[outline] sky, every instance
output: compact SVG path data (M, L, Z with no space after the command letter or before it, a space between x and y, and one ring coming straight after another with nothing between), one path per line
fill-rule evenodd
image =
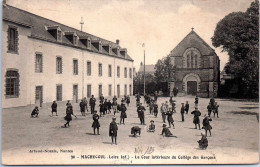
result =
M221 52L221 48L214 48L212 45L211 38L218 22L227 15L232 12L245 11L250 5L253 0L7 0L7 4L11 5L16 7L69 26L80 30L81 27L80 22L82 16L84 22L83 31L114 42L118 39L120 40L120 46L127 49L128 53L134 60L134 67L138 70L143 59L144 49L146 54L146 64L156 64L157 60L162 58L168 55L186 35L190 32L192 27L196 33L212 47L220 59L221 71L228 60L228 56L226 52ZM146 47L141 47L144 42Z

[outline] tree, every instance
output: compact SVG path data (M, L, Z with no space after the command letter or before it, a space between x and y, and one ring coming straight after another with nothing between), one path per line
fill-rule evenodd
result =
M162 59L157 61L156 65L155 66L156 71L155 72L155 78L157 82L158 83L164 81L168 82L169 81L174 80L175 68L171 62L171 57L169 56L167 56Z
M227 52L229 56L229 61L225 68L227 73L233 74L236 78L240 80L242 90L240 90L244 98L245 97L258 97L259 69L259 59L258 55L259 47L259 4L258 0L251 3L251 5L246 12L234 12L229 14L219 21L216 27L214 34L212 38L212 42L213 46L222 48L222 52Z

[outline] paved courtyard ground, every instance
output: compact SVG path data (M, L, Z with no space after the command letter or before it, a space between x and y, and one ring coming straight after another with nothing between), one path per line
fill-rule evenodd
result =
M162 120L160 112L157 118L149 114L148 107L145 116L146 125L140 125L136 110L134 97L131 97L131 103L127 110L128 117L125 121L125 125L118 125L118 145L111 145L111 139L108 134L108 129L113 113L100 118L100 135L93 135L92 122L92 115L88 112L86 117L82 117L79 108L79 104L73 104L74 109L74 113L78 118L73 118L70 128L61 128L64 123L65 109L65 105L58 105L58 116L51 117L51 107L40 108L40 113L39 118L29 118L33 107L25 107L5 109L2 110L2 162L5 164L78 164L109 164L113 163L120 164L143 164L147 163L160 164L187 164L194 163L198 164L211 163L257 163L259 156L259 124L256 117L259 111L258 102L253 102L242 100L216 99L219 105L219 118L212 117L212 136L208 137L209 145L206 150L199 149L197 141L201 138L201 133L205 130L196 130L192 121L194 117L190 113L194 107L194 97L176 97L177 105L177 112L173 116L175 125L175 129L170 129L177 138L169 138L161 136L162 124ZM185 115L185 122L181 122L180 108L182 103L187 100L190 104L190 109L189 114ZM203 113L200 119L202 123L203 116L207 113L206 107L209 101L207 98L199 98L199 110ZM138 126L142 128L141 137L132 137L130 133L132 126ZM150 120L155 120L156 130L153 134L145 131L149 125ZM161 97L157 100L159 105L170 98ZM120 119L120 114L116 113L118 123ZM99 159L103 154L105 159ZM88 156L95 155L95 158ZM126 158L122 157L126 154Z

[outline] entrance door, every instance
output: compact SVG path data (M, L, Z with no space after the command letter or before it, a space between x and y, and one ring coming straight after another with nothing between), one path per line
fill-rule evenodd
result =
M73 101L74 103L78 103L78 85L73 85Z
M35 94L36 92L35 96L36 94L35 98L35 102L36 106L42 107L43 97L43 90L42 86L36 86L36 89Z
M190 95L197 95L197 82L195 81L188 81L187 84L187 94Z

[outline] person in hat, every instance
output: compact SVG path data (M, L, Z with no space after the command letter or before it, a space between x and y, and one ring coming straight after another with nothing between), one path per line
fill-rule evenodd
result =
M210 125L210 121L212 121L212 119L208 116L205 114L204 116L205 118L203 120L203 125L202 129L205 129L205 134L207 137L207 132L208 130L211 137L211 132L212 126Z
M208 113L209 118L211 116L212 108L211 102L210 101L207 107Z
M104 102L103 105L104 103L104 108L103 115L106 115L107 113L108 107L108 103L106 98Z
M162 103L161 108L160 107L162 117L163 123L165 123L166 117L166 109L164 103Z
M105 115L104 113L105 111L105 106L103 102L101 100L99 105L100 109L99 111L100 113L100 117L102 117L102 114Z
M150 121L151 124L149 126L148 132L155 132L155 125L153 120Z
M196 95L195 100L194 104L195 102L195 109L197 107L198 108L199 99Z
M103 104L104 100L104 97L102 93L99 98L99 99Z
M189 105L188 101L186 101L185 108L186 114L188 114L189 109Z
M38 105L37 107L36 105L31 114L31 117L38 117L39 113Z
M173 100L172 105L172 112L176 113L176 102L177 101Z
M184 116L185 110L184 103L181 103L182 105L180 113L181 113L182 122L184 122Z
M218 110L219 106L217 102L215 102L214 108L214 112L213 113L215 118L215 113L217 116L217 118L219 118L218 114Z
M127 107L128 105L129 107L130 101L130 99L129 94L126 98Z
M94 113L96 102L96 98L95 100L94 96L93 94L89 101L89 104L91 108L91 114L95 114Z
M114 112L114 116L117 111L117 99L115 95L112 100L113 102L112 103L112 107Z
M160 134L166 137L175 137L177 136L173 136L173 135L170 130L166 127L166 124L163 124L162 134Z
M111 101L109 100L108 100L107 104L107 108L109 115L111 113L112 105Z
M142 104L141 102L137 109L138 115L138 117L140 118L140 122L142 126L143 125L145 124L144 117L144 111L146 110L142 105Z
M197 124L199 127L199 131L200 129L200 121L199 117L201 114L202 113L198 110L197 106L194 111L191 112L191 114L194 114L193 122L195 125L195 129L197 129Z
M135 96L136 100L136 106L138 106L139 105L141 96L140 97L139 93Z
M79 105L80 107L81 112L82 116L87 116L85 114L86 102L85 104L84 99L82 99Z
M158 114L158 106L157 101L154 101L153 105L153 109L154 115L156 118Z
M99 129L100 125L99 120L99 115L98 115L96 110L95 109L93 116L93 120L92 127L94 131L94 135L96 134L96 130L97 128L97 133L99 136Z
M71 106L70 100L68 100L66 104L66 107Z
M202 135L201 140L197 141L199 143L199 147L202 149L206 149L208 146L208 141L206 135L203 135L201 132L201 137Z
M113 116L112 121L110 124L109 129L109 136L111 136L112 142L112 144L114 144L114 140L115 138L115 143L117 146L117 135L118 127L115 121L116 121L116 118L114 117Z
M122 121L124 125L125 124L124 121L126 117L127 119L126 109L127 111L127 109L124 103L122 103L121 105L121 109L120 122L121 125Z
M73 110L73 108L71 104L68 104L67 108L66 109L66 116L63 118L67 121L64 125L64 127L67 127L67 124L69 128L70 125L69 124L72 119L72 115L76 118L78 118L74 115Z
M52 112L52 117L54 112L56 113L56 116L58 116L57 113L57 105L56 101L53 101L52 106L51 104Z
M173 117L173 111L171 111L170 107L167 113L166 112L167 117L168 125L169 123L169 127L170 129L172 124L173 126L174 129L174 122L173 124L174 121L172 115Z

